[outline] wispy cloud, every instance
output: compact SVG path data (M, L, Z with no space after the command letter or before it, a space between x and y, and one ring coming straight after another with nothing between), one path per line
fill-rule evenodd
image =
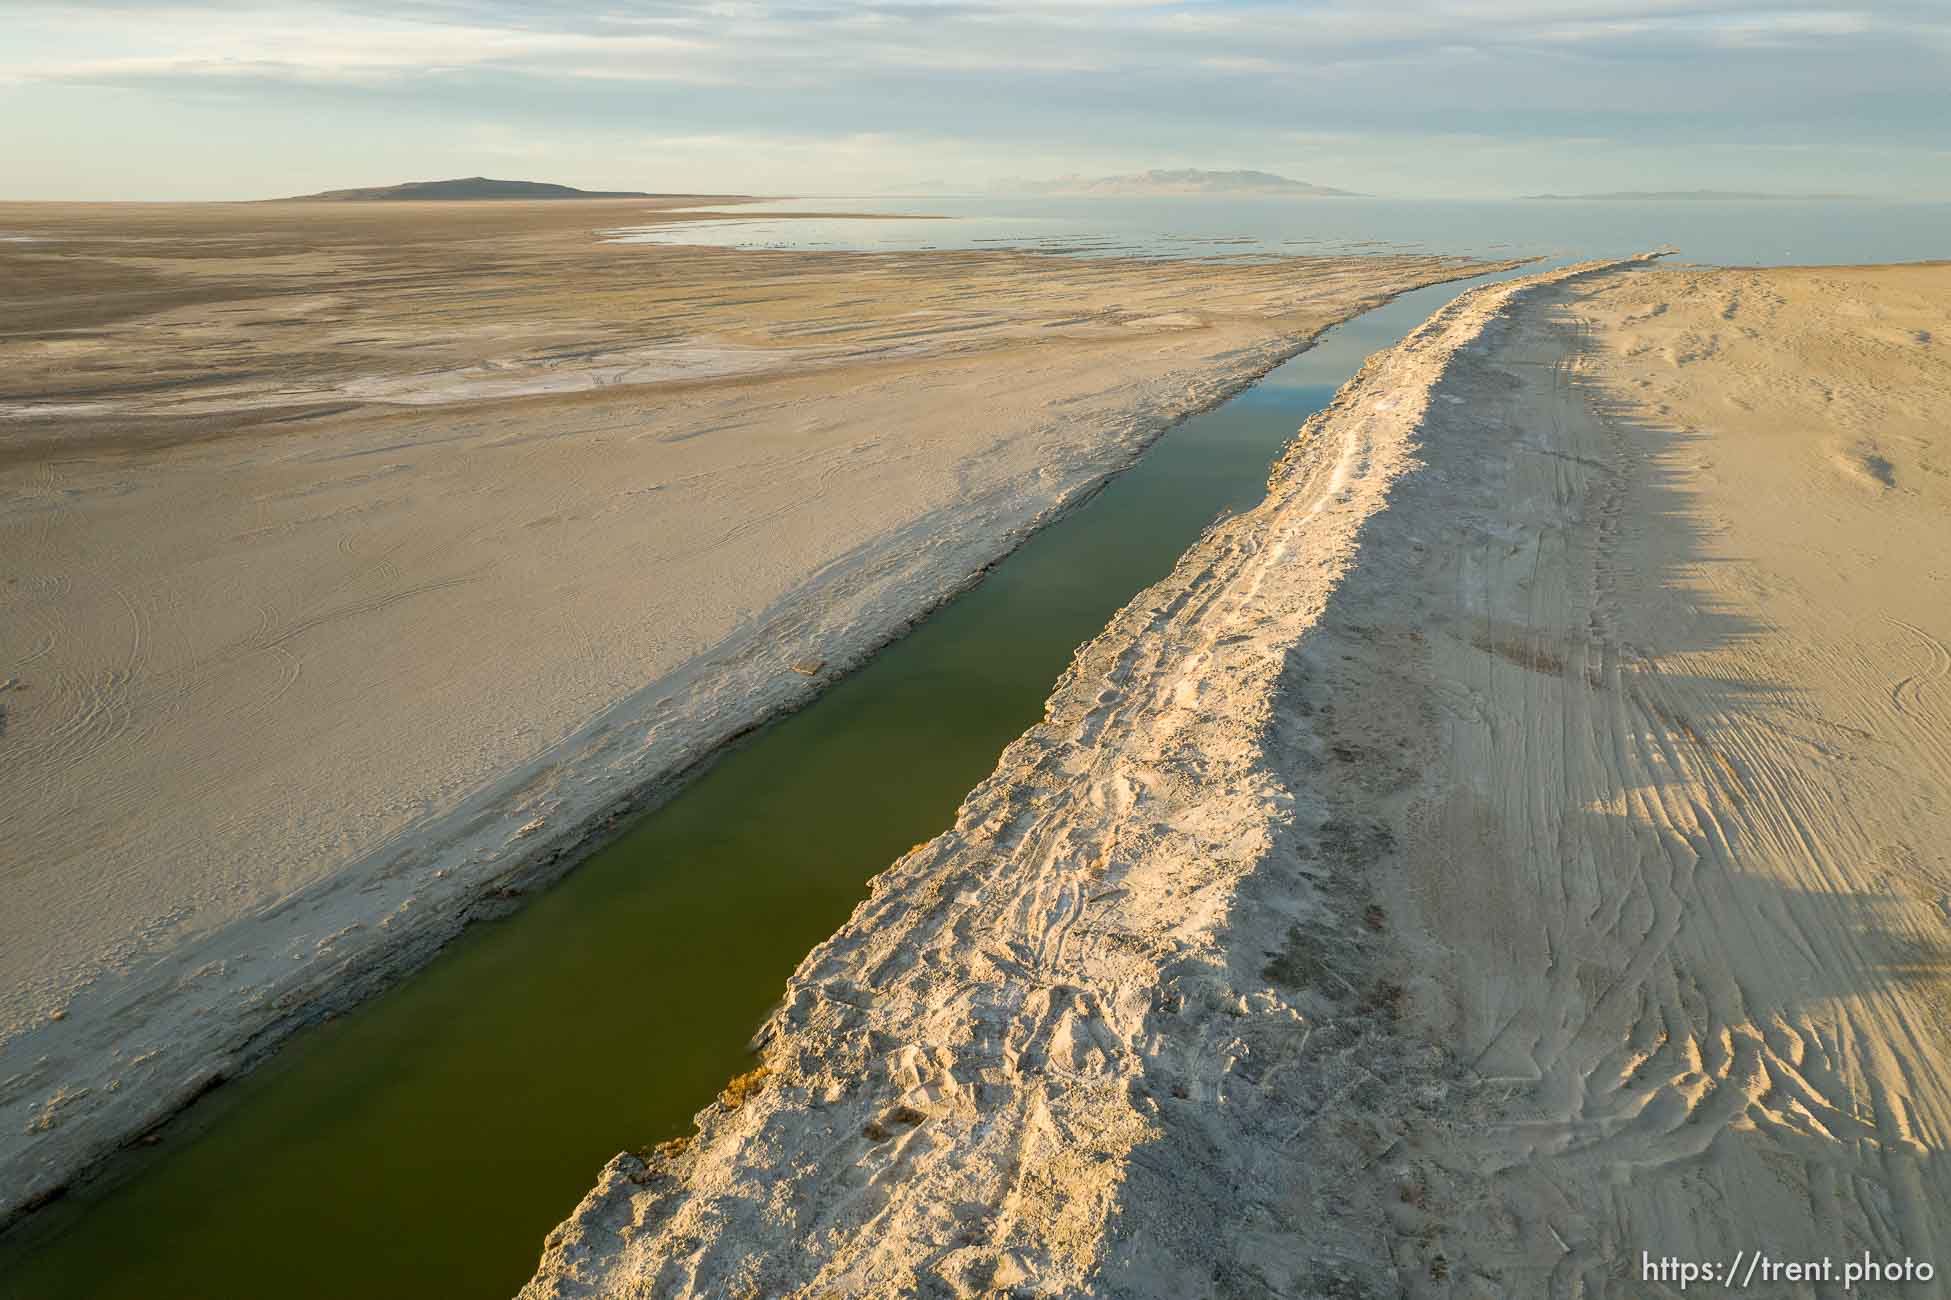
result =
M1367 0L1242 3L1237 0L777 0L62 0L13 0L0 53L0 79L14 108L57 102L85 117L138 103L172 108L142 125L150 133L200 104L250 102L272 115L302 105L318 131L375 131L369 117L391 124L394 145L415 134L494 128L509 138L604 138L619 123L655 122L657 140L746 140L709 161L669 143L668 163L711 173L672 183L720 186L749 158L744 188L803 184L821 172L804 157L793 179L778 183L757 170L781 140L827 149L864 175L877 148L887 174L964 172L988 159L1037 158L1080 169L1129 163L1271 165L1287 140L1312 137L1304 157L1348 170L1316 179L1370 189L1422 178L1433 188L1469 188L1467 165L1440 153L1443 138L1532 148L1535 165L1504 188L1554 184L1579 147L1623 165L1633 149L1665 148L1682 170L1727 147L1872 141L1925 158L1951 108L1951 15L1938 0L1835 5L1773 0L1407 0L1381 11ZM1358 149L1390 141L1388 160Z

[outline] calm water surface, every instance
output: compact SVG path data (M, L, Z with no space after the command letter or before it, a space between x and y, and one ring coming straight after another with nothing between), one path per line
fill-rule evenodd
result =
M646 242L758 247L879 249L1021 247L1079 256L1255 257L1337 253L1433 252L1501 257L1520 254L1560 258L1618 256L1673 245L1682 260L1730 266L1907 261L1951 257L1951 204L1850 201L1473 201L1234 198L1230 197L1110 198L889 197L798 199L736 208L737 219L652 228L617 237ZM768 212L835 211L927 214L947 220L767 218Z

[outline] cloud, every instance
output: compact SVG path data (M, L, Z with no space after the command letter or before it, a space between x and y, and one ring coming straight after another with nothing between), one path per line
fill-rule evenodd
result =
M1651 54L1704 56L1736 47L1807 48L1836 53L1837 40L1944 42L1951 23L1943 14L1905 4L1840 10L1733 0L1707 6L1670 0L1610 5L1582 0L1402 5L1386 10L1344 0L1278 5L1092 0L1026 5L1010 0L966 0L937 4L624 0L605 6L414 0L384 7L351 0L340 3L51 5L30 0L14 7L14 37L0 53L0 66L17 79L98 80L119 74L221 76L235 66L270 66L318 77L412 76L423 65L482 66L563 76L670 78L709 70L710 78L761 86L855 73L991 72L1003 81L1049 71L1110 75L1183 63L1272 76L1349 62L1409 64L1445 57L1573 50L1596 62Z
M1237 0L574 0L12 0L0 74L18 101L120 92L175 105L247 102L351 121L370 111L397 123L486 125L531 137L570 138L621 122L655 122L659 139L820 140L851 165L878 139L890 175L919 168L931 175L1029 153L1087 170L1102 164L1265 164L1284 138L1314 136L1306 155L1344 166L1375 166L1331 139L1405 142L1462 136L1547 150L1553 141L1582 136L1593 150L1659 142L1676 152L1712 143L1840 143L1869 140L1925 151L1951 106L1951 16L1940 3L1803 4L1787 0L1404 0L1385 9L1363 0L1262 3ZM1319 180L1375 189L1375 180L1344 174Z
M92 8L64 12L57 33L13 42L0 55L0 71L17 81L124 83L271 76L358 83L413 78L466 67L542 68L582 60L629 68L642 77L681 67L685 57L703 48L698 40L674 33L632 32L603 35L571 31L529 29L480 21L415 20L313 8L155 7L126 9Z

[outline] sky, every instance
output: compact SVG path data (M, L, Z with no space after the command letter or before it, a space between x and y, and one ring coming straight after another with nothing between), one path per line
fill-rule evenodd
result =
M988 189L1001 178L1113 174L1152 167L1253 168L1381 196L1496 197L1537 192L1706 188L1951 199L1951 3L1941 0L1839 6L1726 0L1327 0L1269 4L1216 0L892 0L886 3L648 0L0 0L0 198L225 200L474 174L648 191L835 194Z

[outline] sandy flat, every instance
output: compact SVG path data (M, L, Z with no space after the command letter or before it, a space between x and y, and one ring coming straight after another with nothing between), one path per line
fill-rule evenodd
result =
M1644 1252L1731 1267L1830 1258L1835 1286L1752 1285L1749 1294L1838 1294L1846 1259L1944 1261L1943 1211L1951 1202L1945 931L1951 912L1951 493L1943 414L1951 408L1951 266L1721 272L1596 267L1473 292L1367 368L1303 431L1260 508L1214 531L1080 654L1040 725L1011 747L947 833L892 866L848 924L801 965L746 1077L703 1113L694 1139L619 1157L549 1243L527 1295L1645 1296L1682 1293L1640 1274ZM1942 1295L1937 1282L1856 1294Z
M32 238L0 254L0 994L0 1212L40 1194L207 1083L257 1057L297 1018L348 1004L429 955L466 917L556 873L656 784L858 660L1135 455L1169 422L1244 385L1336 320L1461 267L1439 258L1299 260L1271 266L1081 261L1010 254L810 255L606 244L593 232L658 217L637 203L0 207L0 228Z
M1402 889L1442 955L1454 1038L1487 1090L1510 1093L1447 1158L1477 1172L1449 1189L1458 1228L1450 1257L1480 1294L1582 1283L1589 1294L1644 1294L1641 1251L1755 1271L1756 1260L1931 1261L1937 1280L1869 1294L1943 1295L1951 1180L1951 994L1946 957L1951 908L1951 399L1951 266L1621 274L1541 302L1499 345L1492 374L1520 378L1503 416L1524 428L1498 510L1510 525L1459 549L1444 580L1457 594L1452 635L1432 642L1436 679L1471 701L1441 723L1446 789L1416 810Z

